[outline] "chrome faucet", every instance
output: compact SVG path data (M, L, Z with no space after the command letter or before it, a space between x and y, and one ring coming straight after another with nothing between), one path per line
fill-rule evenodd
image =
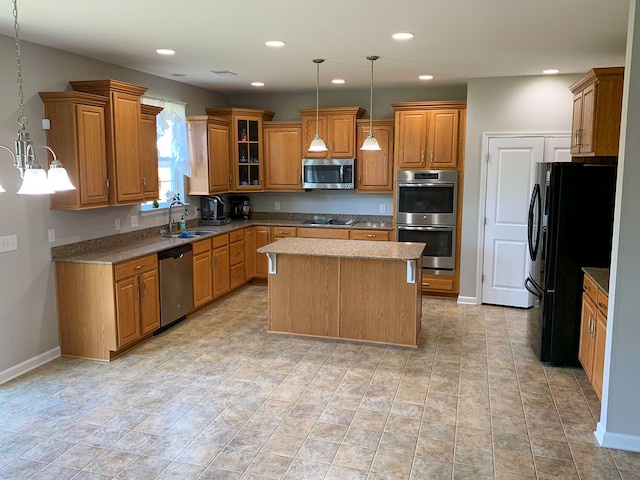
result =
M168 225L169 235L173 234L173 225L174 223L172 217L172 210L174 206L184 206L183 202L177 199L174 199L169 206L169 210Z

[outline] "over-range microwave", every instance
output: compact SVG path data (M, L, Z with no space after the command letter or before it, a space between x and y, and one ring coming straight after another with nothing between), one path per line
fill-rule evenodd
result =
M355 181L355 158L347 159L302 159L302 189L354 189Z

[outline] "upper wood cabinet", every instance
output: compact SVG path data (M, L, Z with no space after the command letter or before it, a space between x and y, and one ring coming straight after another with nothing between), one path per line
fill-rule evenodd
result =
M300 122L264 122L263 128L264 134L265 168L265 190L278 191L301 191L302 128Z
M382 150L377 151L364 151L359 148L369 135L369 120L358 120L356 141L357 147L357 160L356 167L357 181L356 188L359 193L387 193L393 191L393 154L394 120L381 119L373 121L373 133Z
M109 185L107 170L105 132L105 107L108 101L107 97L76 92L41 92L39 94L45 105L45 117L50 120L50 129L46 131L47 145L53 149L67 171L75 190L58 192L50 196L51 209L78 210L107 206Z
M594 68L569 87L574 96L573 101L572 135L571 140L571 154L578 157L589 156L618 156L622 101L624 67L613 68Z
M109 205L122 205L140 203L145 199L143 180L141 156L142 130L141 109L140 98L148 89L116 80L97 80L95 81L78 81L70 82L73 89L77 91L105 96L108 98L105 121L106 131L107 172L110 183L109 198Z
M359 107L338 107L336 108L323 108L318 110L318 133L329 149L325 152L309 152L308 148L316 133L316 109L304 109L298 110L302 117L302 141L303 157L308 158L356 158L356 120L363 117L365 110Z
M395 133L395 169L457 169L464 134L466 105L464 101L454 102L417 102L397 104L392 105L396 112Z
M262 121L270 121L275 113L262 110L258 110L239 108L206 108L207 115L224 117L230 119L230 161L232 181L232 190L237 191L260 191L264 189L263 126Z
M192 175L187 180L187 192L191 195L204 195L229 192L231 188L229 134L230 120L226 117L206 116L187 116L187 129L189 156Z
M141 134L142 138L141 149L141 160L144 200L157 200L159 196L158 165L157 130L156 116L164 109L161 107L141 104Z

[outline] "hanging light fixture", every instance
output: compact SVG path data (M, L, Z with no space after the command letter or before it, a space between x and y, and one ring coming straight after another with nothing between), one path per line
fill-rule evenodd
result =
M319 68L320 64L324 62L324 59L313 59L313 61L317 67L317 78L316 101L316 132L315 136L310 145L308 149L309 152L324 152L328 150L324 141L320 138L319 133L319 72Z
M372 125L373 111L373 64L375 60L380 58L377 56L367 56L366 58L371 61L371 78L370 101L370 110L369 114L370 118L370 124L369 133L367 137L364 141L361 147L361 150L382 150L378 143L377 139L374 137Z
M20 172L23 182L17 194L51 194L59 191L75 189L70 180L67 173L51 148L44 146L40 147L49 151L53 157L53 161L49 167L48 175L36 159L34 147L26 128L28 120L24 112L24 96L22 82L22 70L21 66L19 29L17 7L17 0L13 0L13 8L15 40L17 71L17 80L19 96L19 113L18 122L20 126L15 143L15 152L8 147L0 144L0 148L7 150L13 156L13 164ZM5 191L0 185L0 193Z

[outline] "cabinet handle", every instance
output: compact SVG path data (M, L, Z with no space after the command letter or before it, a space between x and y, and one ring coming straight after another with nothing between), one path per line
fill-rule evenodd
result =
M142 263L141 265L137 265L135 268L135 270L138 270L142 268L143 267Z
M587 285L583 285L583 291L588 292L590 290L588 286Z
M424 163L425 159L425 153L424 149L421 153L421 162Z
M430 154L430 161L432 165L434 161L434 151L432 150Z
M108 196L110 189L110 182L108 178L105 180L105 184L106 192L105 192Z
M147 185L146 178L143 178L142 181L143 186L143 190L145 193L147 189Z
M367 234L366 237L371 238L376 238L376 235L374 234Z
M598 302L599 307L603 309L606 308L606 305L602 304L604 303Z
M424 284L428 287L429 285L430 287L430 282L425 282Z
M576 129L574 135L574 143L577 147L579 145L578 136L578 129Z
M582 145L581 142L581 133L582 129L578 129L577 132L577 137L578 141L577 143L578 145Z

